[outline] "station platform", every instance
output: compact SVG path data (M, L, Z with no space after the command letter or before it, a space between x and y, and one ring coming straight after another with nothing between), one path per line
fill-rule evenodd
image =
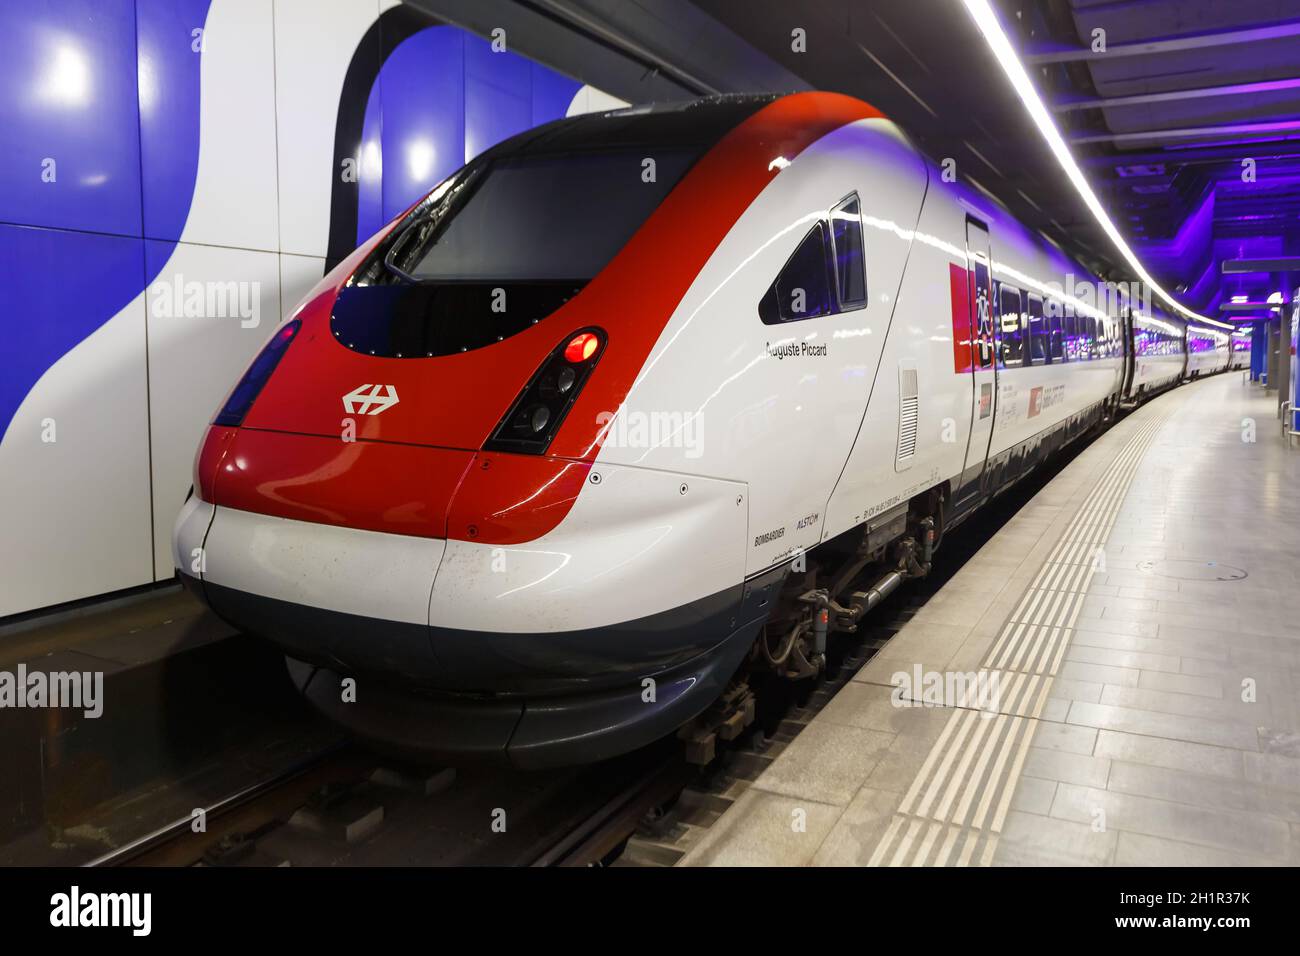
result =
M1296 865L1300 860L1300 580L1300 452L1286 448L1271 396L1233 372L1185 385L1136 409L1082 451L961 569L840 691L677 865Z

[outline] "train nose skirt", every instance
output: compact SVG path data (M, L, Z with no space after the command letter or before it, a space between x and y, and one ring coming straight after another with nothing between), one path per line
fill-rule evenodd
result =
M525 699L437 695L360 677L347 685L345 676L329 668L287 658L290 675L304 696L324 715L378 749L409 758L445 760L485 760L531 769L593 762L622 754L664 737L702 712L719 696L751 647L761 623L755 622L737 630L712 650L670 673L655 676L652 696L643 683L591 694Z

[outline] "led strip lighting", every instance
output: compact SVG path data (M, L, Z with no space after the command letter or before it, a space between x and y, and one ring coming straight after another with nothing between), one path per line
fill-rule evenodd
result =
M1226 329L1235 329L1233 325L1201 315L1185 307L1155 282L1120 233L1089 184L1053 121L988 0L963 0L964 4L1058 161L1095 218L1140 279L1163 301L1187 318Z

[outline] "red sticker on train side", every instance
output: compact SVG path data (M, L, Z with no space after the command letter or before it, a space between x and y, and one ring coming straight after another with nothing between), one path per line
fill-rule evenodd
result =
M954 361L954 372L963 373L972 371L972 358L969 295L970 284L968 270L956 263L949 263L952 310L952 322Z
M1041 413L1042 407L1042 398L1043 388L1040 386L1031 389L1027 417L1032 418L1036 417Z

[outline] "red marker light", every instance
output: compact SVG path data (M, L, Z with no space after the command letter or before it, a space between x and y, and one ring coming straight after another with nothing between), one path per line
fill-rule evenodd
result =
M568 362L576 364L588 360L596 351L599 346L599 338L592 332L583 332L572 338L566 346L564 352L564 357Z

